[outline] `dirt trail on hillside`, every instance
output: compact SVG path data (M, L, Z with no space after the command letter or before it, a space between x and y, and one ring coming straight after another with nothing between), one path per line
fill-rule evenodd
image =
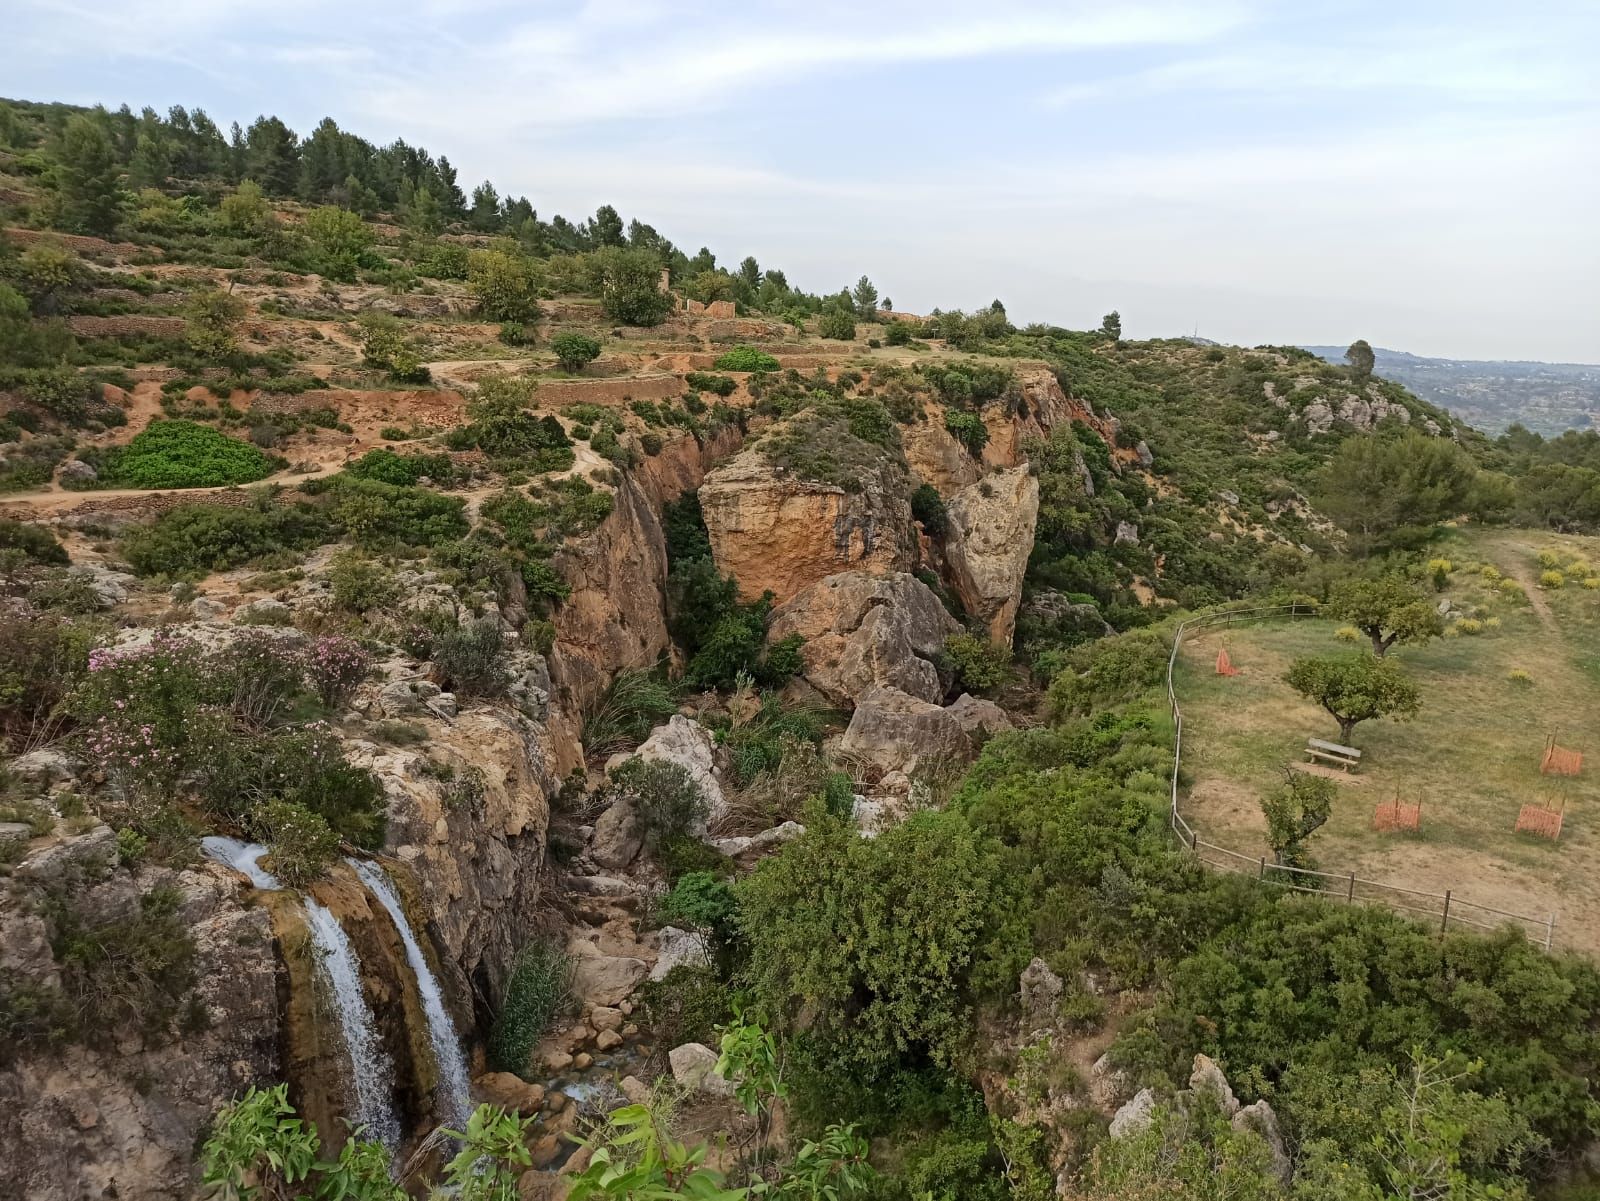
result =
M1503 570L1521 586L1527 596L1531 606L1540 619L1546 630L1553 633L1559 630L1558 624L1541 590L1530 569L1519 559L1514 559L1503 565ZM1535 554L1534 548L1526 544L1519 544L1514 548L1531 556Z

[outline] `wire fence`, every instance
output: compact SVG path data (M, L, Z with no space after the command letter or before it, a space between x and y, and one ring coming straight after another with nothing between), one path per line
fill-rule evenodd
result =
M1556 914L1537 917L1502 910L1463 898L1450 889L1437 893L1364 879L1355 874L1319 871L1270 863L1263 855L1251 856L1206 840L1180 812L1179 801L1184 728L1183 715L1175 692L1174 673L1184 638L1191 630L1278 618L1298 619L1317 615L1315 607L1298 603L1220 611L1191 618L1177 626L1167 669L1167 690L1174 728L1170 802L1170 825L1180 842L1201 861L1217 869L1253 875L1263 883L1317 896L1333 903L1381 903L1437 927L1441 934L1455 926L1494 930L1509 923L1549 951L1554 943Z

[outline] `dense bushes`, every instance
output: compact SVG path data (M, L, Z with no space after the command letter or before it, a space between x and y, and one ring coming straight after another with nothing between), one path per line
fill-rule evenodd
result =
M531 410L535 386L533 381L513 376L497 376L484 379L466 408L470 423L451 432L451 445L461 450L474 446L490 456L498 470L520 469L536 473L564 470L575 461L571 440L554 415L536 416Z
M852 826L814 810L806 815L807 833L774 858L765 860L738 889L740 929L751 949L747 975L758 1003L789 1032L805 1070L863 1082L886 1079L898 1063L926 1058L948 1067L958 1061L970 1032L970 1001L962 982L993 919L993 871L975 834L956 814L923 813L873 839L860 839Z
M270 475L277 465L273 459L249 443L229 437L213 428L185 420L154 420L124 447L114 448L98 460L99 486L153 489L225 486L252 482Z
M392 485L415 486L421 478L429 478L436 482L448 482L456 473L453 461L448 454L400 454L388 448L374 448L345 468L346 473L358 479L369 479Z
M301 552L336 536L336 528L326 515L307 506L233 506L198 504L182 506L159 516L151 525L132 530L123 541L122 552L137 573L144 575L202 573L227 570L278 550Z
M714 361L714 369L720 371L759 372L773 372L779 370L779 362L774 356L751 347L740 345L722 354Z
M568 331L557 335L551 342L551 349L556 354L559 365L565 370L572 372L579 372L601 354L601 344L597 339L577 332Z

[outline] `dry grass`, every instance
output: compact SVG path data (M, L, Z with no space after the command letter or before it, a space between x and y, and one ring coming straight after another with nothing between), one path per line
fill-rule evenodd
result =
M1353 741L1365 753L1359 774L1345 779L1330 822L1313 840L1312 851L1326 869L1427 891L1453 890L1464 898L1528 915L1558 914L1558 942L1600 951L1600 665L1600 592L1574 585L1541 594L1542 606L1502 594L1479 572L1485 562L1509 579L1537 580L1539 549L1600 562L1600 540L1556 537L1525 530L1455 534L1439 552L1457 565L1441 595L1483 625L1480 631L1393 651L1422 686L1423 710L1413 722L1374 721L1357 726ZM1264 851L1258 797L1273 785L1284 763L1301 761L1307 737L1338 740L1337 726L1320 708L1302 700L1281 679L1293 658L1350 649L1334 637L1334 622L1309 620L1206 632L1186 642L1176 685L1185 716L1185 764L1191 790L1184 810L1208 838L1253 856ZM1565 802L1566 824L1559 844L1511 832L1521 804ZM1423 804L1421 836L1381 834L1371 828L1373 807L1396 796ZM1585 772L1574 780L1540 775L1539 766L1546 736L1554 729L1565 744L1586 751ZM1213 673L1218 646L1226 646L1241 675L1226 679ZM1529 684L1509 679L1514 669L1528 673Z

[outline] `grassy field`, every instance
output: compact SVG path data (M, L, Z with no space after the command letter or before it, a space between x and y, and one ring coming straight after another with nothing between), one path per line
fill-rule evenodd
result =
M1455 565L1439 595L1457 611L1453 636L1391 651L1421 685L1423 709L1410 723L1377 720L1357 726L1353 742L1365 753L1359 773L1341 779L1333 816L1310 846L1322 869L1442 894L1532 916L1557 914L1557 944L1600 951L1600 587L1584 588L1588 564L1600 565L1600 540L1505 529L1455 534L1435 552ZM1207 839L1251 856L1265 852L1258 798L1280 780L1286 764L1302 762L1307 737L1338 741L1338 726L1322 709L1298 697L1281 678L1294 658L1367 646L1340 640L1335 622L1315 619L1205 631L1186 639L1175 683L1185 719L1186 815ZM1559 844L1512 831L1521 804L1565 804L1565 826ZM1380 834L1371 828L1374 805L1396 798L1422 804L1421 835ZM1540 775L1545 738L1554 731L1563 745L1585 751L1584 771L1577 779ZM1213 672L1218 647L1225 647L1241 675L1224 679ZM1552 554L1564 573L1560 588L1538 585Z

